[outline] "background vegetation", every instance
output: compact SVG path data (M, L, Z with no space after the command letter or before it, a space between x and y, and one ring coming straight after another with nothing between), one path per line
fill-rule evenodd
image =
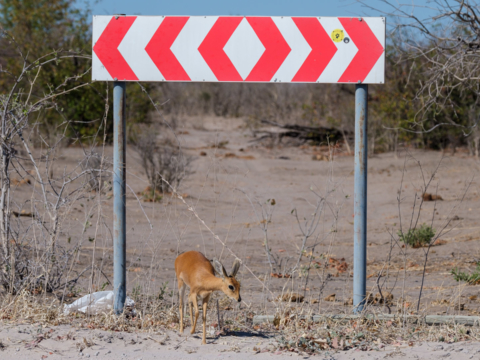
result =
M432 102L431 91L427 96L418 89L431 80L431 58L457 53L458 49L439 50L439 43L433 39L412 34L403 29L392 33L387 51L386 85L370 86L370 120L369 129L371 152L394 151L399 144L422 148L444 149L450 146L453 150L460 145L468 145L471 153L478 154L478 137L474 131L467 131L475 124L478 113L478 85L458 87L452 85L455 79L443 78L444 83ZM354 103L354 87L346 85L285 84L164 83L157 84L143 84L154 99L167 102L161 107L168 121L174 126L185 116L205 116L244 117L250 126L257 126L261 120L312 126L326 125L353 131ZM44 66L36 73L29 74L30 78L22 78L20 88L24 89L37 77L32 95L39 98L46 92L66 86L66 79L73 74L82 74L68 80L70 85L90 80L91 31L89 8L77 8L75 0L0 0L0 26L15 38L15 43L4 37L0 38L0 64L7 72L0 79L0 92L5 94L16 80L24 65L18 58L17 49L30 61L61 50L70 50L80 53L85 57L74 57ZM107 141L111 140L111 114L109 110L106 122L101 121L105 108L105 100L111 97L111 83L97 82L55 99L55 105L29 120L38 124L38 135L53 140L59 133L67 135L66 145L79 141L88 141L105 126ZM135 139L136 124L151 122L156 116L148 99L137 84L132 83L127 86L128 121L131 139ZM456 21L450 34L473 35L472 30L464 22ZM414 46L407 46L406 36L412 36L422 40ZM440 124L452 125L435 127ZM442 96L449 101L441 101Z

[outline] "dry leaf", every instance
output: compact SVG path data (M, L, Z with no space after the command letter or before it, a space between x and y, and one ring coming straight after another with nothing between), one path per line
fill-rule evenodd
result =
M437 300L432 302L432 305L450 305L450 302L449 301L445 299L440 299L442 300Z
M392 305L394 297L390 292L385 292L383 295L383 299L380 294L381 293L377 293L375 296L374 301L375 304L382 304L384 303L388 305Z
M322 350L327 349L329 348L327 340L325 339L317 338L319 339L314 339L313 342L317 344Z
M83 340L83 344L84 343L86 347L91 347L96 344L91 340L87 339L84 336Z
M316 154L312 156L312 160L319 161L327 161L329 160L328 156L326 156L322 154Z
M325 301L331 302L335 302L336 298L336 294L334 293L332 294L331 294L324 298Z
M284 302L303 302L304 298L304 296L297 293L287 293L283 295L282 295L277 298L278 299Z
M332 257L328 260L329 264L329 268L335 269L340 273L346 272L348 268L348 264L346 263L344 258L343 258L339 260ZM336 277L338 277L338 274L336 274Z
M19 186L27 184L31 184L31 181L27 178L26 178L19 180L14 178L10 181L11 185L15 186Z
M253 160L255 159L254 156L250 155L245 155L247 156L238 156L239 159L248 160Z
M271 277L278 278L289 278L292 276L288 274L272 273L271 273Z
M35 217L35 215L33 213L27 212L24 210L23 210L20 212L12 211L12 214L16 217Z

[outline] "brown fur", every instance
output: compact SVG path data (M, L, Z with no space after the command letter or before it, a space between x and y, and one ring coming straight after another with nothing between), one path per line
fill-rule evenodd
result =
M183 333L183 304L185 289L188 285L190 289L188 301L190 312L190 318L193 319L191 334L195 332L196 325L199 314L198 308L197 297L202 298L202 304L203 310L202 314L203 326L203 333L202 344L206 344L206 321L207 305L213 291L221 291L231 298L239 302L241 301L240 290L240 285L235 277L240 265L238 258L234 263L231 276L227 274L224 268L216 259L215 263L218 273L223 276L223 279L216 277L214 268L208 259L202 253L195 251L191 251L180 254L175 261L175 268L180 295L180 302L179 306L180 314L180 333ZM195 318L193 318L192 309L192 304L195 309ZM234 290L230 290L229 286L233 286Z

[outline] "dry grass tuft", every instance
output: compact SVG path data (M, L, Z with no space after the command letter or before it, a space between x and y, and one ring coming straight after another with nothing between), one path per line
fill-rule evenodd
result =
M452 325L430 326L425 323L421 316L414 318L405 318L400 315L390 320L377 320L374 313L372 318L360 318L353 320L343 320L340 315L336 320L315 317L315 323L310 313L298 313L290 308L284 312L276 315L273 324L265 323L255 327L261 331L278 331L277 342L276 346L268 351L275 352L281 351L312 355L327 350L346 350L355 349L364 351L381 349L388 345L401 346L409 346L426 341L452 343L462 341L478 341L480 337L480 330L478 326L471 327L460 325Z
M9 323L36 323L48 326L56 326L64 324L69 324L80 328L97 329L115 331L155 331L167 328L176 328L179 321L177 308L161 300L156 300L152 297L147 299L140 299L136 305L137 312L125 312L122 316L117 316L111 311L96 316L79 313L64 314L62 302L53 296L47 297L43 295L32 295L29 291L24 291L17 296L6 295L0 297L0 320Z

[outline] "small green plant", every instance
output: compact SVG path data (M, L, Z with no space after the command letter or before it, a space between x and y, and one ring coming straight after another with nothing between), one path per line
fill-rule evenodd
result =
M108 282L104 282L101 287L101 291L104 291L108 285L109 285L111 284L107 281Z
M435 231L432 227L425 224L422 224L419 228L409 229L405 235L401 230L398 232L399 240L410 246L414 248L424 247L429 245L435 235Z
M164 300L167 289L168 284L168 280L167 282L162 283L158 296L158 300Z
M80 296L81 293L83 289L82 288L73 286L74 287L70 288L70 292L68 293L67 297L76 297Z
M141 194L143 197L143 201L146 202L159 202L161 201L163 197L161 194L160 190L155 190L150 187L147 187Z
M462 281L467 283L470 285L476 285L480 284L480 263L477 263L477 264L476 268L474 272L470 274L465 272L461 272L458 268L451 269L451 273L454 279L458 282Z
M135 301L138 301L140 297L141 293L141 286L139 285L137 285L133 287L132 292L132 296Z

